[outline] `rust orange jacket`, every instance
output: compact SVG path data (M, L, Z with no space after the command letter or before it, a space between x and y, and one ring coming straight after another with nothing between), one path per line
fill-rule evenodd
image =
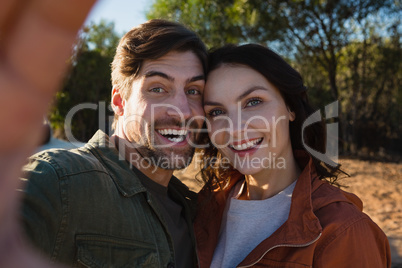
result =
M295 186L288 220L269 237L261 242L237 267L316 267L335 268L346 267L361 268L374 267L391 267L391 258L389 244L387 238L383 232L367 215L362 212L362 202L356 195L346 192L319 179L311 160L305 153L297 152L295 154L299 164L304 168ZM236 182L235 180L225 191L214 192L212 196L204 189L199 194L199 208L197 217L194 224L197 240L197 248L200 268L205 268L210 266L215 248L217 244L221 221L227 198L231 189Z

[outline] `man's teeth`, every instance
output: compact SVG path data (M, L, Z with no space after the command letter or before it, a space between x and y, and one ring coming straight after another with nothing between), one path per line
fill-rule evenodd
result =
M161 129L163 130L158 130L158 132L162 135L187 135L187 130L183 130L169 129Z
M184 141L185 137L186 136L180 136L176 138L171 138L167 137L167 139L173 142L180 142Z
M229 146L236 150L243 150L250 149L250 148L255 146L257 144L262 141L262 138L258 138L260 139L257 139L244 143L236 145L231 145Z
M167 129L162 129L157 131L159 132L159 133L169 140L173 142L181 142L185 140L186 136L188 131L186 130Z

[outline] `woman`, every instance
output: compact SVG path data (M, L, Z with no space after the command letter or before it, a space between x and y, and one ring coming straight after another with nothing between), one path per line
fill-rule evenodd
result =
M303 130L305 138L302 142L302 124L313 111L308 102L301 76L277 54L261 45L226 46L210 53L210 68L204 94L204 107L210 140L214 146L204 149L202 177L207 181L199 196L199 210L195 223L200 267L385 267L390 266L390 251L386 236L372 220L362 212L362 202L354 195L343 191L333 185L340 170L314 158L304 149L306 145L318 152L325 152L325 128L322 122L310 126Z

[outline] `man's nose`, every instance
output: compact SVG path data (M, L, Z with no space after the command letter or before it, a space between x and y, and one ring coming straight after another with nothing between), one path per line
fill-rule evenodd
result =
M167 113L170 116L179 118L181 120L185 120L190 118L191 116L191 109L190 105L189 100L184 92L183 92L176 94L173 98L168 108Z

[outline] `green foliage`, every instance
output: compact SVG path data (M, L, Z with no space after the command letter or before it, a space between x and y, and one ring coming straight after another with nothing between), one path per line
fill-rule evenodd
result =
M120 36L115 32L114 27L114 23L105 21L106 20L101 20L99 24L92 23L89 27L85 27L81 33L80 44L82 45L81 50L84 51L92 51L97 52L103 56L108 57L113 57L117 46L120 39Z
M66 117L71 109L85 103L91 103L99 106L99 102L106 102L106 106L110 103L111 87L111 74L110 65L113 59L114 53L120 37L114 32L114 24L101 21L100 24L95 24L83 29L81 33L75 49L75 53L71 60L71 69L68 75L66 76L62 90L57 94L54 105L49 116L53 128L59 136L65 137L65 127ZM109 122L99 121L99 113L104 112L97 109L86 108L80 110L73 115L71 126L72 133L76 139L85 142L95 133L97 129L104 127ZM109 114L103 116L108 119Z
M245 0L223 0L219 1L209 0L191 0L187 1L177 0L159 0L155 1L147 15L147 19L158 18L162 18L181 22L198 33L209 47L217 47L227 43L237 43L246 40L249 32L253 29L257 21L257 10L251 9L250 4Z
M281 0L154 0L150 10L147 14L147 18L164 18L181 22L195 30L209 47L217 47L227 43L244 43L253 42L267 45L289 58L291 62L301 73L310 92L310 99L315 106L322 108L327 104L335 100L339 100L341 113L339 117L344 151L355 153L359 147L367 146L377 151L385 139L397 139L396 133L400 133L401 95L398 91L401 87L401 27L402 7L399 1L389 0ZM378 142L368 139L363 142L361 138L371 132L376 132L375 138Z
M308 89L309 100L313 107L317 108L322 108L333 101L333 99L331 95L330 88L327 77L325 74L325 69L320 65L317 62L313 57L304 56L302 57L297 57L293 65L294 68L299 71L303 78L305 84Z
M400 131L399 118L401 110L398 90L402 89L402 62L398 59L402 59L402 52L400 44L394 43L388 39L384 40L377 38L372 38L361 42L356 42L351 44L343 50L346 56L340 60L340 64L343 68L339 72L340 87L341 95L344 96L343 103L347 125L350 129L348 134L355 145L356 148L363 147L374 147L379 149L383 142L384 138L389 139L397 138ZM371 135L364 135L369 132Z

